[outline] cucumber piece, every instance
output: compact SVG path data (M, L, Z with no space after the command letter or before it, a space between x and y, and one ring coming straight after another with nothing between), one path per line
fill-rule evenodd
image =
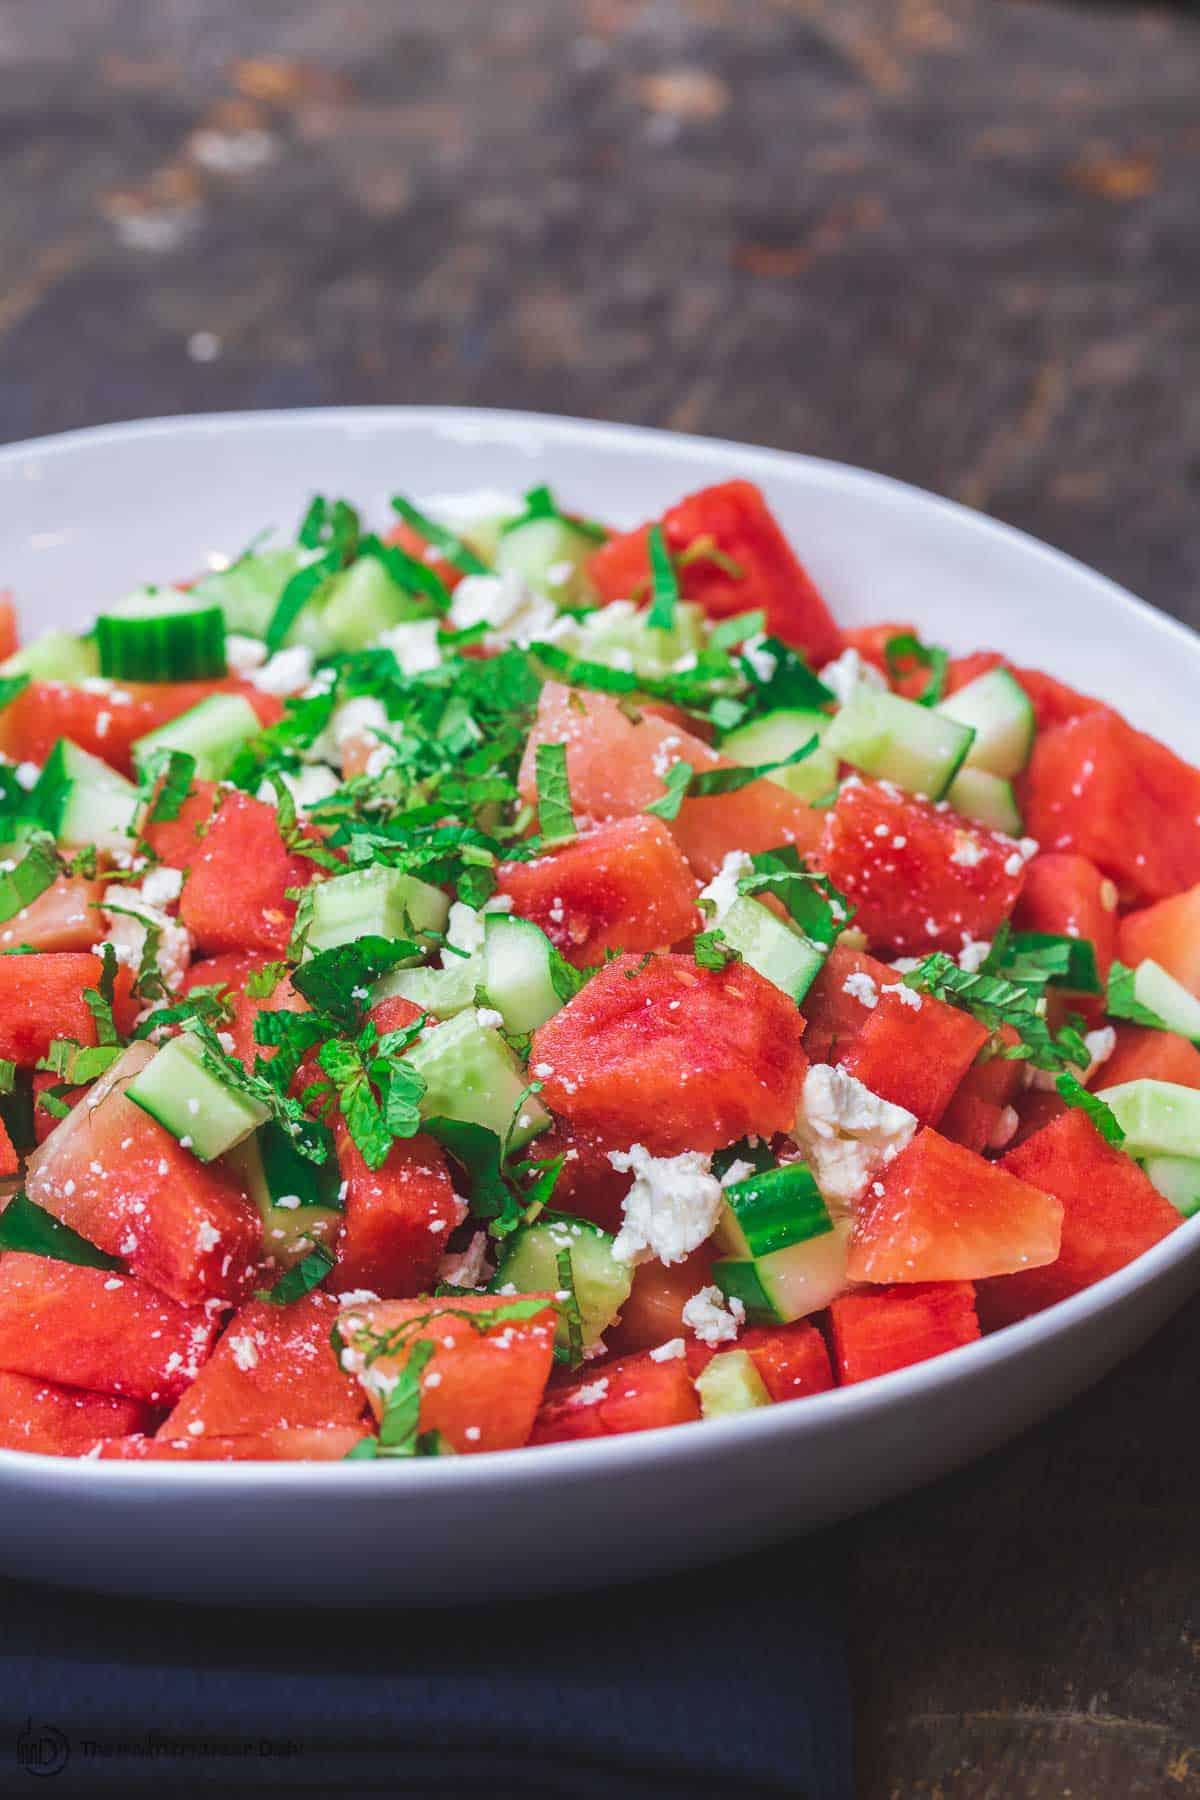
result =
M229 1163L257 1205L262 1218L264 1249L282 1269L301 1261L317 1242L330 1240L338 1230L343 1214L340 1173L329 1132L327 1161L319 1165L300 1155L287 1131L269 1119L257 1131L229 1152Z
M974 740L973 730L916 703L860 683L833 719L824 739L824 748L869 776L889 780L907 791L936 801L943 796L969 753Z
M749 1320L761 1323L789 1322L821 1310L846 1287L846 1267L852 1229L851 1218L830 1219L828 1228L812 1238L756 1258L741 1258L715 1262L711 1277L727 1297L741 1299Z
M394 626L421 616L421 606L392 577L385 566L376 556L365 556L331 579L323 602L322 625L330 643L335 649L351 651L365 648Z
M744 1412L771 1404L770 1395L749 1352L739 1349L716 1353L694 1381L703 1417L707 1419Z
M1200 1158L1159 1155L1147 1156L1142 1165L1147 1176L1155 1187L1176 1209L1184 1218L1200 1213Z
M527 505L519 494L484 489L464 494L455 493L436 495L421 501L421 509L428 518L455 534L487 565L493 565L499 544L506 527L524 514Z
M798 1161L761 1171L725 1187L722 1211L715 1235L717 1247L729 1258L759 1259L797 1243L805 1243L828 1232L832 1226L831 1216L809 1167Z
M1189 1158L1200 1157L1200 1090L1151 1079L1139 1079L1099 1090L1099 1097L1109 1106L1125 1134L1124 1150L1136 1158L1160 1155Z
M627 601L616 601L586 615L571 632L560 639L573 653L585 659L628 670L646 678L660 678L670 673L681 659L700 655L706 642L705 613L696 603L677 602L673 623L668 629L648 625L648 612Z
M279 598L290 579L320 552L308 552L298 546L287 545L244 556L226 570L212 573L197 582L189 592L193 602L220 605L228 631L264 640ZM319 654L332 648L323 624L323 589L306 602L283 641L285 645L304 644Z
M725 912L717 916L716 924L729 948L738 952L743 960L798 1004L804 999L825 961L828 950L817 945L750 896L739 896Z
M29 797L29 815L63 843L74 846L91 845L101 849L124 850L129 848L134 817L139 803L138 790L110 766L66 739L60 739L54 746Z
M535 1030L561 1008L573 987L569 972L564 982L564 959L540 928L530 921L497 912L486 917L485 926L484 969L482 983L490 1003L503 1017L506 1030L518 1036Z
M377 864L336 876L312 889L312 908L306 948L308 955L352 942L362 936L378 936L390 939L420 938L424 933L444 931L451 903L440 890L400 870Z
M536 593L558 605L577 605L588 596L585 563L597 546L594 538L576 528L567 520L554 517L533 519L501 532L495 547L493 563L496 574L515 573Z
M165 1042L125 1090L127 1098L148 1113L199 1160L207 1163L231 1150L258 1129L268 1117L267 1108L232 1087L206 1065L204 1049L194 1036L184 1033Z
M150 587L141 589L97 615L95 634L102 675L113 678L152 682L206 679L225 675L226 667L224 615L218 603L197 601L191 593Z
M0 665L0 674L7 676L27 674L36 679L54 680L76 685L99 674L100 663L95 640L90 637L79 637L61 630L50 630L31 643L20 648Z
M186 752L195 758L197 777L209 780L220 780L229 772L241 748L262 729L254 709L242 694L218 693L207 697L191 708L135 741L132 750L135 767L141 770L155 753L162 750Z
M484 983L484 916L461 902L454 902L450 908L440 968L401 968L383 977L374 990L372 1002L399 995L439 1019L449 1018L473 1003L477 989Z
M1005 779L973 766L966 766L955 776L945 796L952 809L972 823L1019 838L1023 833L1023 821L1012 784Z
M408 1063L425 1079L425 1091L420 1104L424 1118L444 1117L477 1124L492 1132L511 1149L519 1149L550 1124L550 1117L535 1095L525 1095L527 1084L523 1065L496 1028L480 1024L474 1009L462 1012L433 1028L407 1051Z
M967 765L1008 780L1025 768L1032 750L1036 725L1034 708L1017 680L1006 669L998 668L979 676L932 709L943 717L974 730L975 737L966 758Z
M830 715L815 710L795 708L777 710L736 729L723 738L720 745L721 751L739 763L755 765L779 761L798 750L815 735L822 741L810 755L800 762L771 772L766 778L810 803L830 794L838 784L838 756L824 746L824 739L832 722Z
M564 1250L570 1254L574 1288L580 1311L584 1348L591 1348L614 1321L631 1293L633 1266L617 1262L612 1253L614 1238L593 1223L565 1214L543 1213L533 1224L522 1226L504 1240L490 1289L494 1292L512 1284L520 1294L559 1290L557 1258ZM566 1322L560 1319L555 1339L564 1350L570 1344Z
M1169 1030L1196 1041L1200 1041L1200 1001L1155 961L1148 959L1137 965L1134 974L1133 992L1135 1000L1157 1014Z

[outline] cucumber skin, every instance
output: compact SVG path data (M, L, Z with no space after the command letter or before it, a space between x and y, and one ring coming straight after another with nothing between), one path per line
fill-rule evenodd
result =
M591 1347L613 1323L629 1297L633 1279L633 1266L618 1263L612 1255L613 1237L589 1221L564 1214L544 1214L532 1224L520 1227L505 1241L490 1287L495 1292L512 1282L521 1293L558 1289L557 1252L564 1249L570 1252L576 1293L582 1317L584 1347ZM561 1318L555 1336L561 1349L569 1346L569 1330Z
M943 798L969 754L974 738L974 731L900 696L860 686L835 716L825 740L825 747L871 778L890 780L907 791L935 802ZM941 749L933 749L934 739L940 740Z

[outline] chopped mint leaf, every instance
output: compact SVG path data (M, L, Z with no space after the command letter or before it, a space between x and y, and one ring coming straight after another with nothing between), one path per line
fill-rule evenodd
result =
M572 808L567 765L567 752L565 743L540 743L536 749L536 775L539 821L543 841L569 840L577 834Z
M435 1352L436 1345L429 1339L420 1339L414 1343L384 1401L379 1429L378 1455L393 1457L411 1456L416 1453L421 1394L421 1376Z
M921 706L931 707L938 703L944 695L949 658L949 652L942 647L927 645L912 632L894 634L883 647L889 676L894 680L911 671L914 666L930 670L930 679L917 699Z
M1044 1002L1026 986L989 973L962 970L947 954L939 952L923 959L919 967L903 975L904 984L967 1010L993 1033L1008 1024L1022 1041L998 1052L1004 1058L1029 1060L1036 1067L1055 1072L1086 1066L1089 1058L1076 1022L1070 1019L1056 1038L1044 1018Z
M698 967L719 971L731 962L742 960L740 953L728 946L720 929L697 933L694 942L694 958Z
M122 1053L122 1047L115 1041L89 1046L82 1045L72 1039L53 1039L48 1047L47 1054L38 1060L36 1067L39 1071L54 1073L67 1088L89 1084L103 1074Z
M1108 1144L1118 1148L1125 1142L1125 1134L1110 1106L1098 1095L1091 1092L1071 1073L1063 1073L1057 1076L1055 1084L1058 1093L1068 1106L1079 1109L1086 1114Z
M267 627L265 641L268 653L273 654L280 649L301 612L328 580L342 566L338 552L330 551L323 556L301 567L286 583L280 595Z
M427 601L434 613L443 617L450 609L450 594L441 578L429 564L403 550L400 546L386 544L374 534L367 534L359 546L359 555L372 557L381 563L393 580L404 592L420 596Z
M1166 1031L1170 1029L1160 1016L1136 999L1135 992L1136 970L1114 960L1110 969L1107 987L1106 1011L1109 1016L1151 1029Z
M302 548L311 549L318 547L321 542L325 527L328 511L328 506L324 496L317 494L309 504L297 533L297 542Z
M207 984L194 987L180 1000L168 1006L157 1009L139 1022L133 1033L135 1040L153 1037L159 1030L198 1019L218 1029L228 1024L232 1018L233 1003L225 984Z
M425 948L416 942L366 935L351 942L320 952L300 965L292 974L292 984L317 1012L327 1013L345 1029L356 1030L370 1001L370 992L380 977L399 963L421 958Z
M105 942L101 950L102 966L99 989L85 988L82 992L82 997L95 1022L98 1043L103 1046L115 1046L120 1044L120 1035L117 1030L113 1014L113 1006L117 968L115 949L111 943Z
M748 714L756 717L779 710L819 710L836 697L818 678L801 654L777 638L768 636L757 649L755 658L740 654L738 661L751 690Z
M683 801L691 786L695 772L690 764L682 761L677 761L670 766L662 777L666 791L660 797L646 804L643 810L654 815L667 822L672 822L678 817Z
M488 565L458 536L420 511L409 501L401 496L393 496L391 502L393 509L428 543L438 550L445 559L461 572L467 574L485 574L489 572Z
M606 541L609 535L607 528L597 521L564 513L558 505L549 487L543 483L530 489L524 494L525 513L503 523L500 535L506 535L535 520L549 519L561 521L580 533L598 543Z
M805 868L794 846L783 846L776 850L758 853L751 857L753 873L738 880L738 894L753 896L766 891L775 894L803 934L818 945L831 946L853 917L855 909L828 878Z
M4 710L23 692L30 682L31 677L27 672L6 677L0 677L0 711Z
M40 834L33 837L25 854L15 868L0 875L0 923L14 918L53 884L58 875L59 867L53 840Z
M15 1193L0 1215L0 1251L18 1251L103 1270L118 1271L125 1267L121 1261L105 1253L31 1201L23 1191Z
M655 524L649 529L648 544L652 583L652 600L646 623L651 627L669 630L673 627L676 609L680 596L678 579L667 548L661 525Z
M141 767L141 791L151 800L145 818L145 824L170 821L178 818L193 783L196 767L196 758L185 751L162 749L152 754Z
M555 1344L555 1360L566 1362L572 1368L579 1366L584 1359L582 1314L577 1293L571 1255L569 1246L557 1251L555 1259L559 1293L557 1297L561 1318L566 1327L567 1345Z
M288 1270L271 1289L257 1290L254 1297L277 1306L284 1306L302 1298L315 1289L326 1279L335 1262L334 1252L319 1242L301 1261Z
M252 971L244 983L246 996L255 999L270 999L287 972L288 965L284 960L268 961L262 968Z
M13 1092L16 1080L17 1064L12 1060L0 1058L0 1096L7 1096Z

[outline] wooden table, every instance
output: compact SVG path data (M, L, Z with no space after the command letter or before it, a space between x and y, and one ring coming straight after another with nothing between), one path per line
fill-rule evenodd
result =
M11 438L144 413L312 403L431 400L520 406L661 424L819 452L901 475L1028 528L1200 624L1197 184L1200 180L1200 25L1185 12L1018 4L1016 0L365 0L181 0L167 8L120 0L0 6L0 435ZM999 1800L1200 1794L1199 1307L1194 1304L1139 1357L1056 1420L987 1462L855 1526L862 1794Z

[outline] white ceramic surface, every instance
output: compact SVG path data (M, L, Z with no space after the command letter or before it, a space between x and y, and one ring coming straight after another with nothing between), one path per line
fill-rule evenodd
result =
M740 1552L867 1507L987 1450L1067 1400L1146 1338L1200 1282L1200 1217L1131 1266L1049 1312L931 1362L862 1385L728 1420L602 1442L412 1464L159 1466L65 1461L0 1451L0 1567L6 1572L95 1588L205 1600L317 1605L388 1601L438 1603L599 1585ZM290 530L312 491L349 495L385 519L387 495L552 482L563 500L619 522L643 518L688 489L738 473L759 481L842 622L913 618L927 637L961 650L993 644L1118 703L1131 719L1200 761L1200 639L1075 562L1013 531L901 484L826 462L714 441L539 416L432 409L370 409L217 416L99 429L0 450L0 573L32 628L83 622L101 601L146 580L190 573L213 551L235 552L267 522Z

